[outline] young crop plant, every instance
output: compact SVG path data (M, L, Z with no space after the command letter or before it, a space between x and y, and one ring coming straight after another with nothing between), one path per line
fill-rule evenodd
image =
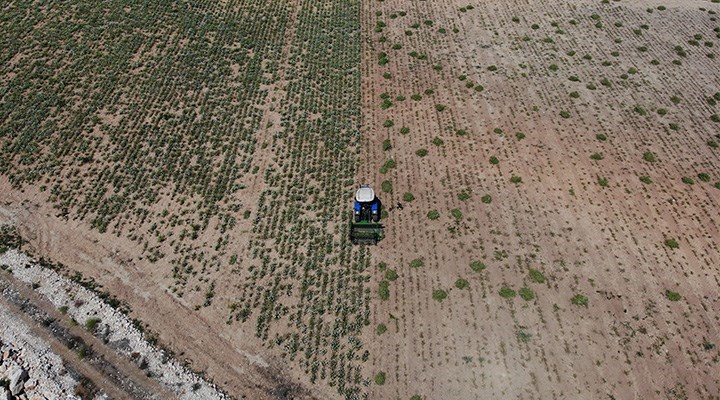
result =
M386 325L381 323L382 324L378 324L376 328L376 333L377 335L381 335L387 332L387 327Z
M498 158L495 156L491 156L489 159L490 163L493 165L497 165L499 162Z
M599 186L603 187L607 187L609 186L609 182L607 178L603 177L598 177L597 182Z
M412 193L408 192L407 192L403 194L403 201L408 202L412 202L415 198L415 197Z
M386 376L385 372L379 372L375 375L374 380L375 384L380 385L384 385L386 381Z
M530 289L526 287L522 287L518 292L519 296L524 300L526 301L530 301L534 299L535 297L535 292Z
M700 181L704 182L708 182L712 179L711 178L708 173L699 173L697 176Z
M670 238L664 241L665 246L666 246L671 249L678 249L680 246L678 242L674 239Z
M458 289L464 289L468 287L469 286L469 282L466 279L460 278L456 280L455 285Z
M517 140L521 140L525 138L526 136L525 134L521 132L517 132L516 135L515 134Z
M399 131L399 133L403 135L407 135L410 131L409 127L402 127Z
M481 197L481 202L485 204L490 204L492 201L492 197L488 194L486 194Z
M640 176L639 180L643 183L646 184L652 184L652 182L653 182L651 178L647 176Z
M461 210L457 208L455 208L451 210L451 215L453 218L454 219L459 222L463 218L463 214Z
M416 258L418 259L413 259L409 264L411 268L420 268L424 266L424 262L422 258Z
M394 121L391 119L386 119L384 123L383 122L383 127L388 128L390 128L394 126Z
M584 295L580 294L575 294L571 299L571 303L574 305L588 307L589 301L588 297Z
M476 260L470 263L470 267L473 271L477 273L481 272L486 269L486 265L480 261Z
M543 283L546 281L546 277L542 271L536 269L530 268L528 272L528 274L531 280L537 283Z
M607 136L604 134L596 134L596 139L600 141L605 141L607 140Z
M458 199L462 201L465 201L471 198L470 192L466 190L462 190L458 195Z
M516 291L509 287L505 286L504 286L500 289L499 294L502 298L509 299L513 298L517 295Z
M441 289L436 289L438 290L434 290L432 294L432 298L437 301L440 302L444 301L447 297L447 293L446 291Z
M436 146L442 146L444 145L444 141L440 138L438 137L434 137L432 141L432 144Z
M683 176L681 179L682 182L688 185L692 185L695 183L694 179L691 178L686 176Z
M522 182L522 178L519 176L513 174L510 179L511 182L517 184L521 183Z
M665 297L669 300L674 302L678 301L682 299L682 296L678 293L667 289L665 292Z
M381 188L384 193L392 193L393 191L393 187L392 183L388 180L386 180L381 183Z
M598 152L594 153L589 157L593 160L599 161L604 159L604 157L602 153L596 153Z
M656 161L656 157L655 154L649 151L648 151L643 154L643 159L648 162L654 162Z
M420 157L424 157L428 154L428 150L424 148L423 148L416 150L416 155L418 155Z
M439 219L440 215L439 211L435 210L432 210L427 213L427 218L431 220L435 220Z
M560 111L559 115L563 118L567 119L568 118L570 117L570 113L566 111L562 110L564 111Z

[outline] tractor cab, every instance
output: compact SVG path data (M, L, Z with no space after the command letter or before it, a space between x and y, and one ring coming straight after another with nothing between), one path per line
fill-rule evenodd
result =
M362 185L357 191L355 196L354 211L354 221L357 222L367 221L378 222L380 218L380 202L375 195L374 190L367 185Z

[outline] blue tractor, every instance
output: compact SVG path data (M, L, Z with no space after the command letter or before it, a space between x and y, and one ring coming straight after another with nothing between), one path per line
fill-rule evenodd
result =
M350 231L350 238L353 244L375 244L383 238L383 227L379 222L381 215L381 210L382 204L371 187L367 185L363 185L356 191L354 206L354 216Z

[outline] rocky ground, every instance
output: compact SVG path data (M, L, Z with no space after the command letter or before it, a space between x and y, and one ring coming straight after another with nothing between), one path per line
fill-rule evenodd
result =
M77 279L71 280L14 249L0 255L0 266L3 270L0 304L0 338L3 354L0 370L0 381L6 398L30 399L79 397L86 398L102 398L105 384L122 394L135 398L221 399L225 397L214 386L186 368L164 351L150 344L130 318L109 305L94 292L79 284ZM58 355L42 337L38 337L38 327L28 326L28 316L30 324L47 327L48 341L58 341L72 351L66 356ZM92 381L68 365L68 360L77 364L78 358L102 375ZM38 298L23 292L31 289ZM70 326L64 328L62 320Z

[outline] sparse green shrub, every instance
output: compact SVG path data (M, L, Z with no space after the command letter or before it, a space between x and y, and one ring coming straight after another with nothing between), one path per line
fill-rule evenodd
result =
M415 197L412 193L408 192L407 192L403 194L403 201L408 202L412 202L415 198Z
M412 260L409 264L411 268L419 268L424 266L424 262L422 258L419 258Z
M675 239L669 238L664 241L665 246L666 246L671 249L675 249L679 248L679 244Z
M689 185L693 185L695 183L694 179L691 178L686 176L683 176L681 179L682 182Z
M587 296L581 294L577 294L571 298L571 303L578 306L582 306L587 307L589 303L589 300Z
M522 178L519 176L513 174L511 177L510 181L513 183L518 184L522 182Z
M444 145L444 141L440 138L438 137L434 137L432 141L432 144L436 146L440 146Z
M101 321L101 318L92 317L88 318L85 322L85 328L89 331L93 332Z
M561 111L559 115L563 118L567 119L568 118L570 117L570 113L566 111Z
M497 165L499 162L498 158L495 156L491 156L489 159L490 163L493 165Z
M490 204L492 200L492 197L488 194L487 194L481 197L481 199L482 203L486 204Z
M383 127L388 128L394 126L394 121L390 119L388 119L383 123Z
M462 201L465 201L471 198L471 196L469 192L466 190L464 190L459 193L458 194L458 199Z
M535 293L530 289L526 287L524 287L520 289L518 293L521 298L526 301L529 301L534 299L535 297Z
M697 175L699 180L703 182L709 182L711 178L710 177L707 173L700 173Z
M605 141L607 140L607 136L603 134L596 134L596 139L600 141Z
M437 104L436 103L435 108L438 112L441 112L445 110L447 106L442 104Z
M503 298L508 299L512 298L516 296L516 291L506 286L504 286L499 290L499 295Z
M536 269L530 268L528 272L529 276L531 280L537 283L544 283L546 280L544 273L541 271Z
M473 261L470 263L470 267L473 271L477 273L481 272L486 269L486 265L480 261L475 260L477 261Z
M598 184L602 187L608 187L609 185L608 179L604 177L598 177L598 181L597 179Z
M432 220L436 220L439 219L440 215L440 213L436 210L432 210L427 213L427 215L428 219Z
M647 184L651 184L652 182L651 178L647 176L640 176L640 178L639 178L641 182Z
M466 280L462 278L460 278L456 280L455 285L458 289L464 289L468 287L469 286L469 282Z
M393 191L393 187L392 183L388 180L386 180L382 182L381 187L382 191L386 193L392 193Z
M649 151L648 151L643 154L643 159L648 162L655 162L656 160L655 154Z
M384 385L384 384L386 380L386 376L385 372L380 372L376 374L374 380L377 385Z
M642 116L643 116L647 115L647 111L642 107L638 105L636 105L633 109L633 111Z
M387 151L391 149L392 147L392 145L390 139L385 139L382 145L383 151Z
M455 208L451 210L451 216L457 221L458 221L462 220L463 216L463 214L460 209L456 208Z
M424 157L428 154L428 150L423 148L416 150L416 155L421 156L419 157Z
M388 281L384 280L379 283L378 293L380 298L380 299L384 301L388 300L390 296L389 283Z
M407 127L402 127L399 132L404 135L408 134L410 131L411 130Z
M381 335L383 334L387 331L387 327L386 325L381 323L382 324L378 324L376 328L376 333L377 335Z
M447 292L441 289L436 289L438 290L434 290L432 294L432 298L437 301L440 302L444 301L447 297Z
M679 293L669 290L670 289L666 290L665 295L668 300L675 302L681 300L682 296Z
M525 138L526 136L525 134L521 132L517 132L516 135L515 135L518 140L521 140Z
M599 161L604 159L604 155L603 157L602 153L596 153L598 152L594 153L589 157L593 160Z

